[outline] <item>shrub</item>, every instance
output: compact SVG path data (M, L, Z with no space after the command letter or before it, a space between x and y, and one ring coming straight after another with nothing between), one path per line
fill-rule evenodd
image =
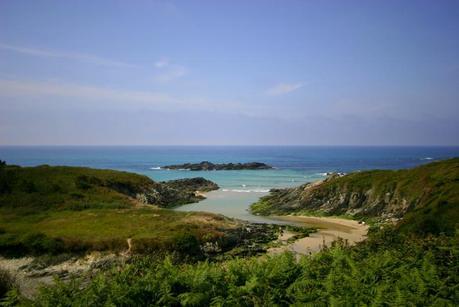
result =
M181 254L188 255L194 257L199 256L202 254L199 240L193 234L187 233L180 233L175 236L173 240L173 250Z
M32 193L37 192L37 188L34 182L29 180L23 180L21 183L21 190L26 193Z
M14 279L9 272L1 268L0 269L0 299L4 298L6 296L7 292L11 290L14 287L15 283Z
M75 184L77 188L83 190L87 190L91 188L91 184L88 176L82 175L80 176L78 176L75 180Z
M56 254L61 252L65 249L62 240L50 238L45 235L41 233L33 233L25 236L22 242L26 249L32 254L37 255L49 253L52 254Z

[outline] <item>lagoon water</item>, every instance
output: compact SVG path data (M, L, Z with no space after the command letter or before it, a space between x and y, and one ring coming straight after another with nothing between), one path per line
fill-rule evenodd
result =
M160 181L182 178L202 176L219 184L221 190L208 193L208 199L197 204L187 205L177 209L187 211L194 210L214 212L251 221L266 222L271 220L251 215L247 210L249 205L268 192L270 188L295 186L303 183L323 179L326 172L348 172L372 169L395 169L412 167L437 160L459 156L459 147L403 147L389 146L385 147L343 146L0 146L0 160L4 160L9 164L17 164L23 166L33 166L42 164L82 166L113 169L134 172L146 175L155 180ZM272 165L276 169L268 170L208 171L162 170L160 166L190 162L200 162L206 160L216 163L243 162L257 161Z

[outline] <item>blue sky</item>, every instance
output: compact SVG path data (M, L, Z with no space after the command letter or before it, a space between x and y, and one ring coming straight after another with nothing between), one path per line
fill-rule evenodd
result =
M24 1L0 1L0 144L86 144L90 145L149 144L240 144L369 145L459 145L459 2L455 1Z

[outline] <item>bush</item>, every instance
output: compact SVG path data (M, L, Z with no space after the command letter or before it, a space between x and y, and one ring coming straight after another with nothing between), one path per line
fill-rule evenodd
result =
M88 176L82 175L83 176L78 176L75 180L75 184L77 188L83 190L87 190L91 188L92 186L90 182L90 180Z
M37 188L34 182L29 180L23 180L21 183L21 190L26 193L33 193L37 192Z
M52 254L56 254L62 252L64 249L64 244L62 240L50 238L45 235L41 233L33 233L25 236L22 242L26 250L27 249L29 253L36 255L47 254L47 253Z
M7 292L14 288L15 283L14 279L9 272L5 270L0 268L0 299L4 298L6 296Z
M199 240L193 234L187 233L180 233L174 237L173 248L173 250L181 254L186 255L193 256L191 257L201 256L202 254Z

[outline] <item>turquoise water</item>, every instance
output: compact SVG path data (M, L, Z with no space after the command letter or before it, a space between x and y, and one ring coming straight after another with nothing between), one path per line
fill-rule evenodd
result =
M293 186L323 178L325 172L347 172L371 169L394 169L411 167L437 160L459 156L459 147L379 147L345 146L338 147L328 146L29 146L0 146L0 160L4 160L8 163L26 166L32 166L41 164L83 166L98 168L106 168L134 172L146 175L155 180L160 181L182 178L201 176L218 183L222 190L208 194L208 199L200 203L184 206L178 210L197 210L214 212L253 221L267 221L247 213L248 206L272 188ZM160 166L190 162L199 162L206 160L216 163L245 162L254 161L268 163L276 168L271 170L215 171L195 171L161 170Z
M191 204L182 206L176 209L180 211L201 211L222 214L226 216L236 218L253 222L266 223L286 224L286 222L278 221L264 217L252 215L248 210L250 205L258 200L258 198L269 193L261 193L247 192L245 193L219 190L217 191L213 191L207 194L207 199L198 203Z

